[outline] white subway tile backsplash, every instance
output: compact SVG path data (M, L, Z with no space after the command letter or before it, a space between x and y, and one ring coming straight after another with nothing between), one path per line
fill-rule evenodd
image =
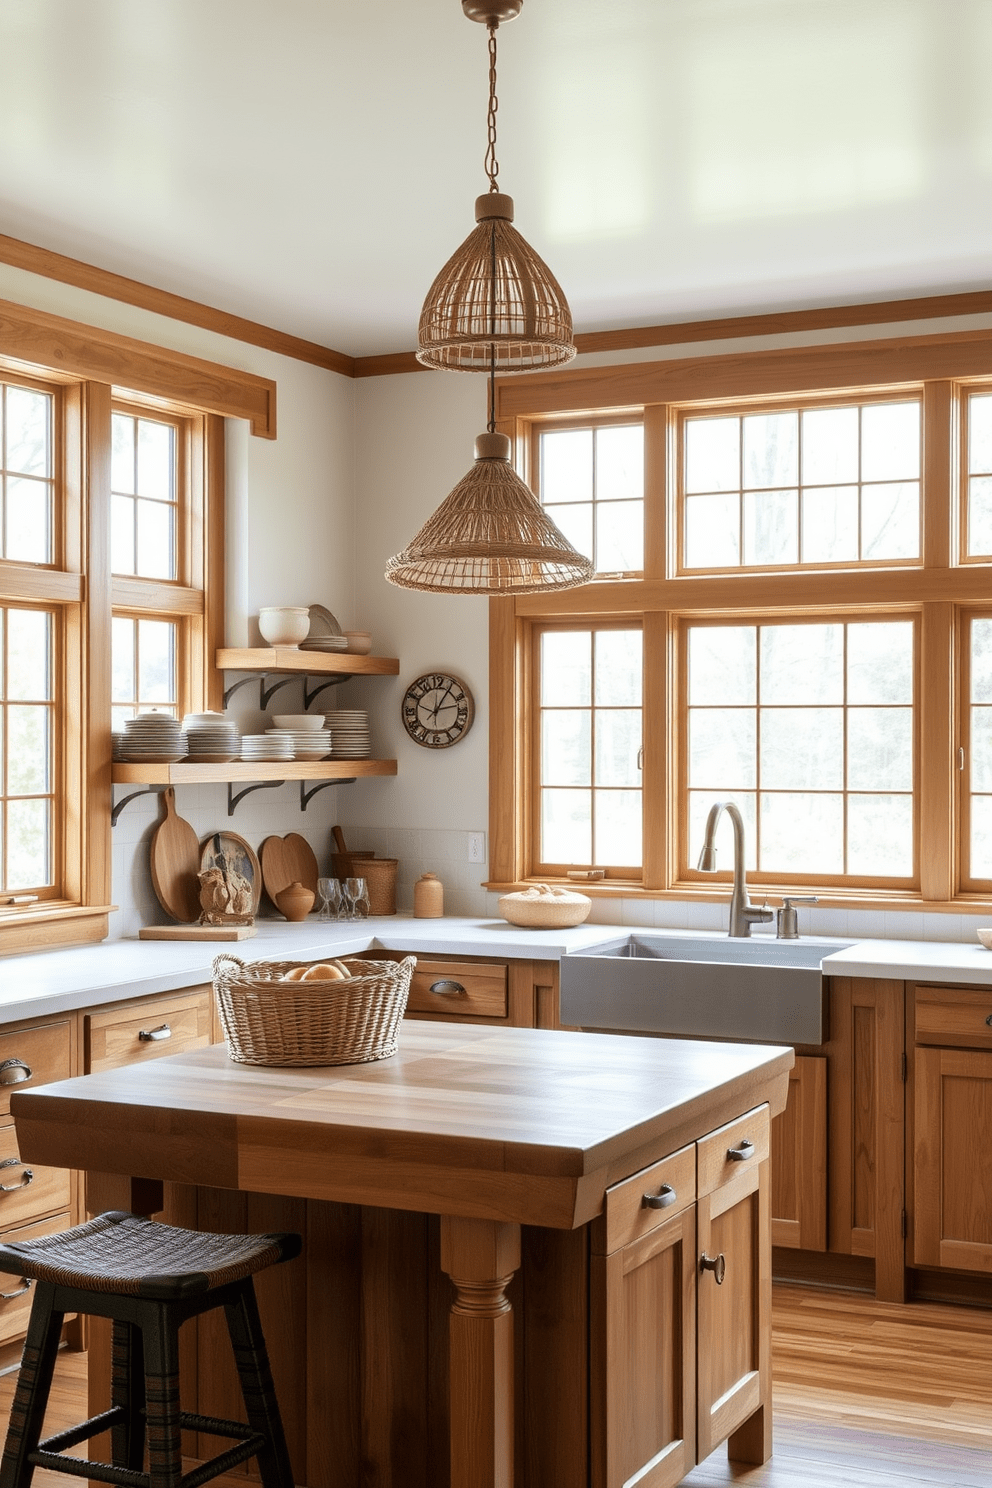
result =
M618 898L595 898L594 897L588 923L618 925L622 923L622 905L623 901Z

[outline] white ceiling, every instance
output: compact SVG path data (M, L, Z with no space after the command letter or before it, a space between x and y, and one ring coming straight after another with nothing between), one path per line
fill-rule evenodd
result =
M516 198L516 225L549 262L569 297L578 330L990 286L992 278L992 0L525 0L520 18L500 30L500 185ZM459 0L0 0L0 231L357 355L411 349L421 302L436 271L473 226L473 198L484 189L486 35L462 15Z

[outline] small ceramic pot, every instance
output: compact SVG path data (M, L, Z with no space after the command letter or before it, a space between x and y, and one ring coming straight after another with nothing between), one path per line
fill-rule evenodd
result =
M345 631L344 635L347 640L347 651L352 654L370 654L372 647L372 637L370 632L364 631Z
M414 883L414 917L443 917L443 885L435 874L425 873Z
M305 607L262 607L259 611L258 622L261 635L272 646L296 647L309 633L310 623L309 610Z
M297 881L275 895L276 906L288 921L302 921L312 909L315 899L314 892Z

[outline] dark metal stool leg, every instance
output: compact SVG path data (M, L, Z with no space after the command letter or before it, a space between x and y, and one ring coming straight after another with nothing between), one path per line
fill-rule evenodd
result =
M28 1488L35 1468L28 1461L28 1455L37 1449L43 1426L59 1343L64 1314L53 1309L54 1288L51 1284L38 1282L36 1288L15 1395L11 1409L6 1442L0 1466L0 1488Z
M259 1316L253 1282L249 1277L241 1286L237 1300L224 1306L249 1424L253 1430L265 1436L268 1444L257 1453L257 1460L263 1488L293 1488L294 1480Z
M149 1472L149 1488L179 1488L182 1473L178 1330L167 1303L146 1302L142 1309L141 1331L143 1336Z
M114 1321L113 1326L111 1399L113 1407L121 1409L126 1413L124 1419L112 1428L112 1461L114 1466L141 1471L144 1463L145 1425L142 1413L145 1403L144 1363L141 1333L132 1322Z

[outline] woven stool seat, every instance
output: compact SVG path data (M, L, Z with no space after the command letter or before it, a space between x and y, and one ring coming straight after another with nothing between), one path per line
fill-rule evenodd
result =
M30 1240L0 1245L0 1270L59 1285L115 1294L165 1299L196 1295L241 1279L300 1252L300 1236L287 1234L225 1235L193 1231L146 1220L125 1212L111 1211L69 1230Z
M299 1254L302 1241L297 1234L228 1235L187 1230L114 1210L69 1230L31 1240L0 1245L0 1272L14 1272L36 1288L0 1469L0 1488L30 1488L35 1467L124 1488L196 1488L255 1457L263 1488L293 1488L294 1479L273 1384L254 1289L253 1274ZM43 1440L41 1435L64 1318L73 1312L111 1321L111 1408ZM182 1410L180 1403L179 1330L184 1322L217 1308L225 1317L248 1421L237 1421ZM183 1473L182 1431L230 1440L232 1446ZM73 1447L110 1431L112 1461L100 1462L68 1455Z

